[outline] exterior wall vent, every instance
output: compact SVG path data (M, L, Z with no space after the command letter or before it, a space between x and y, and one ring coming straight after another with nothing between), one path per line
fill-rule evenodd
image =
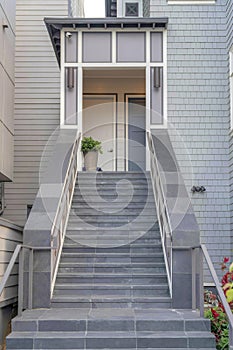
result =
M138 2L129 2L125 3L125 16L128 17L138 17L139 15L139 6Z

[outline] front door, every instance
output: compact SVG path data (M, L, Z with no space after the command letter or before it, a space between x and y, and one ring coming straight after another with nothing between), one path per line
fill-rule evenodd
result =
M128 131L128 138L127 142L128 146L127 148L128 152L128 171L146 171L146 120L145 101L145 97L138 97L127 97Z
M83 136L89 137L90 136L95 139L102 142L103 154L99 154L98 166L103 170L108 171L115 171L115 148L116 108L116 100L115 95L108 95L92 94L90 95L84 95L83 100Z

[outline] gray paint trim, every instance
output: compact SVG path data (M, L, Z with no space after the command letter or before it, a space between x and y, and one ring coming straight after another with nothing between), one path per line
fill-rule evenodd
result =
M112 61L112 32L100 32L97 31L93 32L83 32L82 39L82 61L85 63L92 63L96 62L101 63L111 63ZM104 35L109 34L110 53L109 51L110 56L109 60L102 60L104 61L97 60L94 58L90 60L86 60L84 59L85 55L85 34L99 34Z
M137 63L142 63L146 62L146 32L117 32L116 35L116 57L117 63L130 63L128 62ZM144 59L142 60L135 60L129 59L125 60L119 59L119 56L120 52L118 50L120 36L123 34L124 35L132 34L136 35L141 34L143 34L144 38ZM129 46L126 47L130 50L130 39L129 41Z

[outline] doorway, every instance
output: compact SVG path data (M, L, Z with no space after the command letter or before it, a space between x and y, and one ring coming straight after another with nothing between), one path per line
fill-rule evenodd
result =
M126 155L127 153L126 162L126 169L129 171L146 171L146 117L145 106L146 102L145 100L145 96L134 96L126 95Z

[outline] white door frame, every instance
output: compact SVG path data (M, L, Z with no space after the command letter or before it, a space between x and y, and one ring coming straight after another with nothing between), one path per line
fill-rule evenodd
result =
M145 110L146 110L146 95L144 94L139 94L133 93L135 94L125 94L125 106L126 104L125 113L125 170L128 171L128 121L129 117L128 108L129 102L128 102L130 98L144 98L145 100ZM146 121L147 115L146 111L145 112L145 133L146 131L146 125L147 125ZM146 151L145 158L147 153L147 148ZM147 146L147 141L146 143L146 148Z

